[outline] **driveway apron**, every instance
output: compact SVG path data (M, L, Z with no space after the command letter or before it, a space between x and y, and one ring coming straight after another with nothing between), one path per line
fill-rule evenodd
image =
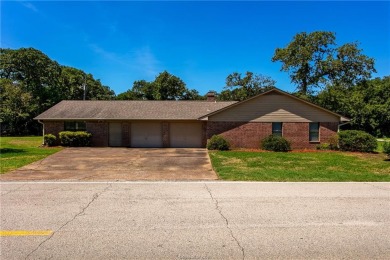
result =
M86 181L108 181L147 180L214 180L218 178L213 170L206 149L192 148L144 148L140 149L132 148L67 148L44 159L25 166L13 171L0 176L1 181L49 180Z

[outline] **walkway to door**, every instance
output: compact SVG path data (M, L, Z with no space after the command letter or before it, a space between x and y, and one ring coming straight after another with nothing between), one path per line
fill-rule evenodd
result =
M196 148L168 148L164 149L148 148L137 149L133 148L67 148L42 160L23 167L9 173L0 176L0 181L35 180L57 180L76 181L80 180L95 181L117 181L136 180L215 180L217 177L211 166L209 158L206 149Z

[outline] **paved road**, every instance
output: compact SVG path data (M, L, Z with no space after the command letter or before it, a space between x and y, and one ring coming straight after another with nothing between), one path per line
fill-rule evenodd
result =
M231 182L166 182L58 183L1 183L1 230L53 231L45 236L1 236L1 259L162 259L310 259L390 259L390 183L253 183Z

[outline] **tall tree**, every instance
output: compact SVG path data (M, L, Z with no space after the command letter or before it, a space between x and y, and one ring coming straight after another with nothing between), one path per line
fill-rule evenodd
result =
M318 94L314 101L319 105L351 118L351 127L354 129L363 130L379 137L386 136L390 136L390 77L388 76L381 79L379 78L366 81L352 87L346 88L338 85L328 86Z
M0 113L1 133L21 135L29 133L30 126L34 124L31 115L37 108L37 104L33 100L32 95L24 90L24 86L22 86L23 83L12 82L11 80L7 79L0 79L0 86L1 100Z
M290 73L291 82L296 84L299 91L303 94L310 94L319 87L323 87L328 84L336 84L348 87L370 78L372 72L376 72L374 65L374 59L363 54L357 43L347 43L337 48L335 33L324 31L317 31L310 33L303 32L294 36L293 40L284 48L277 48L272 59L273 62L279 61L283 63L281 70Z
M186 84L177 76L173 75L166 71L164 71L157 75L154 81L150 82L144 80L134 81L132 89L118 95L116 99L143 100L187 100L202 99L202 98L197 91L193 89L191 90L187 89Z
M18 83L24 88L23 90L31 93L32 97L38 105L38 111L42 112L55 102L54 97L59 95L57 87L59 83L58 81L61 73L60 65L57 62L53 61L46 55L40 51L32 48L22 48L17 50L7 49L0 49L0 78L4 78L9 79L16 83Z
M32 48L22 48L17 50L7 49L0 49L0 84L2 100L1 116L2 124L2 132L7 125L7 134L20 134L22 130L27 133L32 134L39 134L40 124L32 120L35 116L64 99L83 99L83 91L82 86L85 81L87 88L86 95L86 99L112 99L116 94L106 86L103 86L99 80L94 79L92 75L71 67L62 66L40 51Z
M226 85L221 93L220 92L219 99L222 100L232 100L241 101L257 95L262 93L275 87L276 81L269 77L259 74L255 74L248 71L243 78L241 73L235 72L227 76L226 81Z

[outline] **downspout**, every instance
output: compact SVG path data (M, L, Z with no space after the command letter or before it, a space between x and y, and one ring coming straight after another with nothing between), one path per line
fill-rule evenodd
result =
M42 133L42 145L46 144L44 142L45 129L44 128L44 123L39 120L38 121L41 125L42 123L42 130L43 128Z
M338 124L338 128L337 132L340 132L340 127L342 126L350 123L350 121L347 122Z

